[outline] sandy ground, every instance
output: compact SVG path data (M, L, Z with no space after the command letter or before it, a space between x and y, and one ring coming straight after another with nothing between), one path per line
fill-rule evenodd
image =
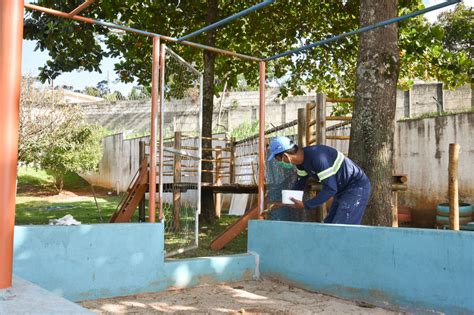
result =
M79 302L79 304L99 314L125 313L130 314L161 314L165 313L184 314L283 314L287 315L292 314L298 315L305 314L401 314L396 312L357 303L303 290L276 281L268 280L234 282L225 284L195 287L189 289L173 290L157 293L148 293L124 297Z

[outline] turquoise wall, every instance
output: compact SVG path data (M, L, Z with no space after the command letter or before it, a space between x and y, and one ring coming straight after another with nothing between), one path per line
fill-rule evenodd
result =
M249 254L193 259L169 261L165 262L163 254L163 224L99 224L97 225L63 226L15 226L14 246L14 274L73 301L128 295L143 292L156 292L172 287L186 287L201 284L252 279L255 268L255 257Z
M259 269L261 274L280 278L294 283L305 288L345 298L360 300L382 306L387 303L400 306L408 310L437 310L452 314L472 314L474 310L474 233L436 230L334 225L270 221L251 221L249 225L249 251L257 253L260 257Z

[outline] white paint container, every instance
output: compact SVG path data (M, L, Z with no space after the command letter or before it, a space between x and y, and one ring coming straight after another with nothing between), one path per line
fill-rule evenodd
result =
M285 204L294 204L294 202L289 198L293 198L297 200L302 201L304 191L292 190L282 190L282 203Z

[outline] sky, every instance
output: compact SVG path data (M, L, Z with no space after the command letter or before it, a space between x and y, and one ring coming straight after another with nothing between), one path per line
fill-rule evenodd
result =
M83 72L74 71L70 73L61 74L53 83L56 86L64 85L73 86L73 89L82 90L87 86L95 86L100 81L109 79L111 91L119 90L124 95L128 95L133 85L131 84L116 83L117 77L113 69L115 60L110 58L105 58L101 65L102 73L90 72L83 71ZM44 65L49 58L47 52L34 51L37 42L24 40L23 42L22 65L22 74L35 76L39 73L38 68ZM451 7L445 8L427 13L425 16L432 22L436 21L437 15L442 12L453 8ZM446 1L444 0L422 0L426 7L434 5ZM474 0L464 0L464 3L468 6L474 6Z

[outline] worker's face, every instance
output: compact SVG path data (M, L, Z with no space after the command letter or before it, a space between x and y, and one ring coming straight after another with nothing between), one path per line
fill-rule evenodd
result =
M277 155L276 154L275 158L282 167L287 168L293 168L293 164L291 162L291 158L288 153L285 153Z

